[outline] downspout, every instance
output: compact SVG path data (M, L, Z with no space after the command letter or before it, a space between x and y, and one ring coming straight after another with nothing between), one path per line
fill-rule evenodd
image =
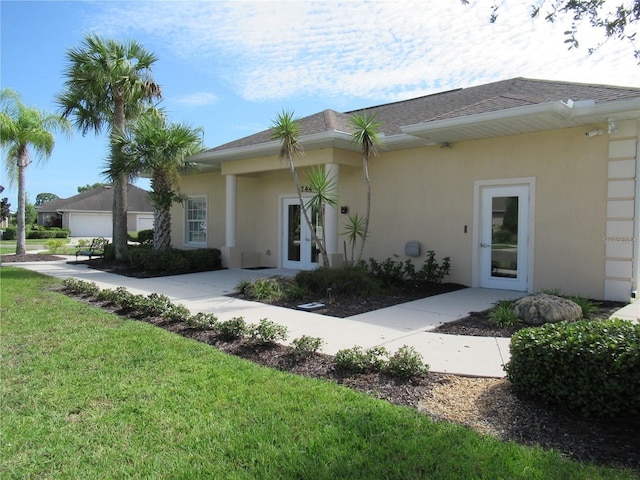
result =
M636 126L636 154L635 191L634 229L633 248L633 268L632 291L631 296L633 301L634 300L638 301L640 276L640 191L640 120L638 120Z

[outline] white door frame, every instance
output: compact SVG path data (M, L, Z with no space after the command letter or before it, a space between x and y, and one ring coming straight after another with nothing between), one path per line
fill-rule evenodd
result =
M281 264L282 268L302 270L308 270L316 268L319 264L311 261L311 249L313 244L310 230L302 212L300 216L301 232L300 256L301 260L297 261L288 260L288 207L301 204L297 196L282 196L280 200L280 244ZM307 200L303 196L303 202Z
M518 178L489 180L479 180L474 182L474 208L472 248L472 286L477 287L495 288L533 292L534 280L534 250L535 228L535 177L522 177ZM500 281L494 277L491 281L487 281L488 276L483 268L487 268L485 259L483 265L483 245L490 236L490 232L486 231L483 212L483 199L487 195L487 191L499 192L499 189L504 189L505 196L510 196L510 192L519 192L518 186L523 188L519 191L528 191L528 219L523 218L519 221L525 223L524 227L527 235L522 246L519 250L519 263L523 261L527 277L520 277L521 283L515 279L504 279Z

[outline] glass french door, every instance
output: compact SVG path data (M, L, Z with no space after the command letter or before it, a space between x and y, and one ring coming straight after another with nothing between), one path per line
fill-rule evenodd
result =
M515 186L485 187L482 192L482 231L480 248L481 252L481 281L483 287L523 291L527 291L528 279L528 236L529 214L529 185L517 185Z
M282 267L303 270L309 270L317 267L318 263L318 249L313 245L312 234L302 212L302 208L297 198L288 198L283 200L282 223L283 232L282 233ZM317 222L317 212L313 212L314 214L312 220ZM317 228L319 236L321 233Z

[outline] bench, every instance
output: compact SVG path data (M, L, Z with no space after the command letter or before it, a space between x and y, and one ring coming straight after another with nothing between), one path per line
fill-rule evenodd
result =
M88 256L90 261L94 257L103 257L106 248L109 242L103 237L93 239L89 247L78 247L78 249L75 253L77 262L78 256L82 255L84 256Z

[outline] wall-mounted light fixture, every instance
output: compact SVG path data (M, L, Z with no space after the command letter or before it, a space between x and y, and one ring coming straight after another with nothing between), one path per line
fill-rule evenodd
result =
M597 129L586 132L585 135L588 137L590 137L602 135L604 134L604 130L602 129Z
M617 131L617 127L613 118L609 118L608 121L608 128L607 133L610 134L611 134Z

